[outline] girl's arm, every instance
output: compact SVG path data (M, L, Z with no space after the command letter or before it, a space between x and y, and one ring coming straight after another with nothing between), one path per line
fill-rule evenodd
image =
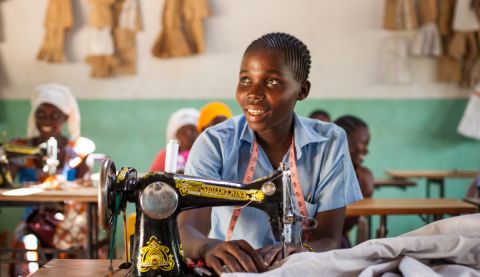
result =
M244 240L235 240L227 242L215 239L211 239L207 237L208 232L210 228L210 222L211 208L203 208L186 211L181 213L178 218L178 223L181 240L183 245L186 257L197 259L204 259L208 267L210 267L220 276L222 272L230 271L233 272L262 272L267 270L266 266L264 262L255 250Z

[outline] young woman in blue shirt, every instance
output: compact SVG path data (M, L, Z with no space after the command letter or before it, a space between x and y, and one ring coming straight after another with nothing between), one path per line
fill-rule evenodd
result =
M305 207L308 217L316 219L317 227L313 230L308 249L300 244L288 245L288 254L312 250L323 251L339 248L346 205L362 198L349 155L345 132L335 125L297 116L294 112L296 102L307 98L310 88L308 77L311 63L309 50L299 39L284 33L269 33L252 42L243 55L236 92L236 99L244 113L208 129L198 137L191 151L185 172L189 175L240 182L244 182L267 175L278 168L281 161L295 169L303 197L297 201L297 206ZM232 229L234 207L217 207L192 210L179 215L180 233L186 256L195 259L204 259L207 266L213 268L217 274L227 271L262 272L280 259L280 245L273 238L266 215L261 211L248 207L243 208ZM245 177L247 167L253 160L255 169L253 176Z

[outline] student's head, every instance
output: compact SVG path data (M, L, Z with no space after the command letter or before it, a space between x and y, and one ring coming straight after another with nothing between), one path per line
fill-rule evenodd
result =
M211 126L215 125L224 121L232 117L232 113L228 107L228 106L221 102L210 102L203 107L200 111L200 115L198 120L197 129L199 133Z
M344 129L347 135L350 155L353 163L354 167L360 166L363 162L365 157L368 153L368 147L370 136L367 124L364 121L357 117L349 115L346 115L339 118L334 123Z
M174 139L178 140L179 146L179 151L189 150L192 146L198 134L196 126L198 120L199 114L198 110L191 108L184 108L178 110L171 115L168 122L167 127L167 141Z
M331 120L331 118L328 112L325 111L320 109L317 109L310 113L309 118L316 119L326 122L330 122Z
M308 78L311 61L309 51L304 43L292 36L284 33L269 33L252 42L245 51L241 65L236 94L236 98L244 113L250 127L257 132L277 128L291 122L296 101L305 99L309 95L310 85Z
M39 137L42 139L46 139L50 137L57 137L61 136L64 124L67 123L68 130L72 139L77 139L80 135L80 114L76 100L69 88L59 84L52 83L48 83L35 88L31 98L31 110L27 130L27 137Z

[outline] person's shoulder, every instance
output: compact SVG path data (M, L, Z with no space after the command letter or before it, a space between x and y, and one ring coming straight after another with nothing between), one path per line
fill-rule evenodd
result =
M232 139L239 136L242 131L246 125L246 121L244 116L238 115L240 116L235 116L220 123L210 127L209 127L200 134L206 138L223 140L228 139Z
M25 146L30 146L32 144L32 140L27 138L13 138L7 143L13 144Z
M369 182L373 183L374 179L374 177L372 171L366 167L362 166L358 166L360 167L356 168L356 173L358 177L369 181Z
M358 169L359 170L363 173L369 174L372 175L372 173L370 169L364 166L359 166Z
M298 118L308 132L311 132L311 135L316 136L322 137L326 141L332 141L341 140L345 139L346 135L345 131L342 128L331 122L326 122L315 119L308 118L306 117L302 117L298 116Z

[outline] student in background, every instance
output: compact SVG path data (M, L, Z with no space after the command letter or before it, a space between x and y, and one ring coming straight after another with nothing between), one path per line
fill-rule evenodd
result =
M37 146L45 142L52 136L56 139L58 147L58 160L57 175L61 175L65 180L70 181L83 178L88 172L88 168L85 164L85 157L81 157L75 150L75 142L80 138L80 115L78 106L75 98L68 87L53 82L36 87L31 99L31 110L28 120L26 139L16 139L11 143L29 146ZM27 208L24 219L16 229L13 244L13 248L22 248L35 249L41 247L52 247L65 250L74 247L83 247L86 241L86 230L87 226L85 209L84 205L76 203L68 203L57 209L51 209ZM33 182L44 182L48 176L42 169L44 164L43 158L37 157L24 157L15 159L10 162L12 174L20 183ZM38 264L34 262L27 264L20 264L10 267L11 275L25 275L38 269ZM69 136L62 134L62 127L67 124Z
M345 131L335 125L297 116L294 112L296 102L307 98L310 88L308 77L311 63L309 51L303 42L292 36L284 33L269 33L252 42L245 52L241 64L235 98L244 113L209 128L200 134L192 149L185 171L188 175L246 183L269 174L276 170L281 162L288 164L292 170L296 170L295 182L303 193L293 197L302 214L317 221L317 227L312 231L311 240L302 245L294 244L288 245L287 254L309 251L323 251L339 248L346 205L361 199L361 194L348 153ZM263 212L247 206L241 209L240 214L233 213L234 207L218 207L190 210L179 215L179 229L186 257L205 260L207 266L213 268L218 275L226 271L262 272L281 259L281 247L273 237L268 219ZM300 225L296 232L299 236L304 233ZM235 225L231 225L233 215L237 218ZM247 167L253 167L254 171L246 171Z
M27 131L27 138L23 139L13 139L12 144L31 146L37 146L45 142L51 137L55 137L59 149L58 154L58 158L59 164L57 168L59 174L63 175L66 180L73 180L83 177L88 169L84 162L72 165L71 161L78 156L73 147L75 143L80 136L80 114L76 100L69 88L59 84L51 83L37 86L31 98L31 110L28 118ZM29 182L43 182L47 176L43 169L43 160L37 157L32 158L17 158L12 160L10 169L13 177L18 178L18 182L22 183ZM62 132L62 128L66 123L70 137L65 136Z
M166 141L167 143L171 140L177 140L179 144L179 148L177 164L177 172L183 172L192 146L198 135L197 126L196 128L199 116L198 110L191 108L184 108L178 110L171 115L168 122L167 127ZM157 154L149 169L150 172L155 171L164 171L165 167L166 149L162 149Z
M310 113L309 118L316 119L320 120L324 122L329 122L331 121L331 117L330 117L329 113L324 110L320 109L317 109Z
M370 135L368 127L364 121L357 117L349 115L345 115L335 120L335 124L339 126L345 130L347 134L350 157L352 161L359 184L364 198L369 198L372 196L374 189L374 180L372 172L367 168L362 165L365 157L368 153L368 146L370 139ZM353 246L348 238L348 232L358 223L358 234L357 242L362 242L368 238L368 226L364 217L346 217L343 231L342 248L348 248Z
M222 122L232 117L233 115L227 105L221 102L210 102L203 107L200 111L200 115L198 121L197 127L198 133L202 132L207 128Z

